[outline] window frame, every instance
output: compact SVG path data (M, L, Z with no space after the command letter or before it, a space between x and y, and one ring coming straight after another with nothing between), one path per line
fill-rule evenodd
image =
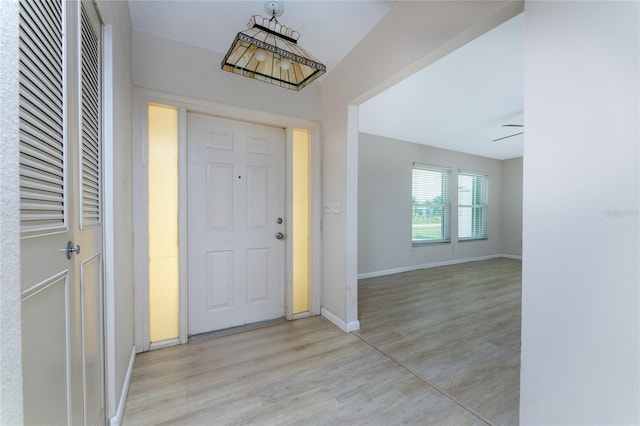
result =
M489 196L489 174L486 173L462 170L459 170L457 178L458 188L458 203L457 207L458 221L457 237L459 242L481 240L488 240L488 226ZM484 180L480 197L480 203L475 203L474 196L472 195L472 204L461 204L460 187L460 176L465 176ZM460 237L461 216L461 210L467 208L471 208L471 236L465 237ZM475 216L473 212L480 208L483 223L480 228L474 226ZM473 235L475 229L480 229L483 231L482 235ZM472 194L473 194L475 184L475 180L472 186Z
M444 244L451 243L451 191L452 169L439 166L434 166L422 163L414 162L412 165L412 175L411 194L412 198L411 205L411 237L412 247L416 247L437 244ZM442 238L436 239L415 239L413 230L414 224L414 209L418 206L414 204L415 194L414 170L420 170L441 173L441 185L446 185L446 187L441 189L441 193L442 203L438 205L443 208L443 215L441 227L441 234Z

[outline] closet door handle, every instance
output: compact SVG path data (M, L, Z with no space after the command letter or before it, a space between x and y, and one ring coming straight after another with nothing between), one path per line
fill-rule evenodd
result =
M71 259L73 253L79 254L80 252L80 245L76 245L74 248L74 245L72 241L68 241L66 249L66 253L67 259Z

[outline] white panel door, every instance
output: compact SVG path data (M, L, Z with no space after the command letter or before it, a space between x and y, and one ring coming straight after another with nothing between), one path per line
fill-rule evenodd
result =
M20 1L20 143L21 247L22 353L24 416L25 424L69 424L82 420L81 404L76 396L82 382L74 363L79 359L72 355L80 350L74 335L75 276L75 264L67 259L64 248L74 232L69 225L75 221L74 211L68 207L72 203L70 161L71 151L67 142L65 123L65 69L62 56L64 45L63 18L68 11L62 1L46 2Z
M20 2L20 38L21 46L20 69L20 147L22 324L24 424L105 424L103 359L103 293L101 198L101 104L100 21L92 3L24 0ZM68 252L68 242L73 251Z
M188 257L189 331L190 335L276 318L284 317L284 258L285 246L284 235L284 130L190 113L188 119Z
M80 30L81 40L80 77L81 87L79 103L80 108L79 141L74 147L78 150L75 156L78 160L78 169L75 177L77 194L74 206L79 220L75 225L74 242L82 248L74 257L77 264L80 301L81 346L84 407L84 425L104 424L106 420L104 389L104 311L103 250L102 201L102 148L101 125L102 121L101 36L101 23L94 5L89 1L82 1Z

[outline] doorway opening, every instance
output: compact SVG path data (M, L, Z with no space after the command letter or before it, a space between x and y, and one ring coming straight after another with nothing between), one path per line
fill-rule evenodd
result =
M355 334L394 358L408 360L422 379L493 423L517 424L520 357L522 195L522 136L512 134L513 127L521 128L523 117L523 51L524 15L518 14L390 88L358 105L358 250L357 254L359 311L362 328ZM493 390L491 401L484 400L488 388ZM455 370L455 377L441 373ZM489 371L488 358L496 370ZM478 371L483 371L482 380L478 380ZM494 322L498 315L502 315L500 323Z
M282 211L262 221L271 230L264 235L271 241L283 247L281 288L279 298L283 311L268 318L296 319L320 313L320 234L321 212L319 127L318 123L167 95L137 88L134 121L141 124L134 129L133 162L142 165L133 169L135 186L140 195L133 199L135 216L134 238L145 243L137 250L136 283L136 351L140 352L189 342L190 329L189 264L194 255L190 244L188 218L191 211L189 190L193 182L189 175L189 123L192 116L214 117L236 123L247 128L265 128L279 131L282 148L281 184L283 194L278 204ZM245 182L251 178L255 184L245 190L245 218L258 227L262 226L255 203L269 199L271 192L258 189L268 168L255 164L242 172L232 174L236 182ZM245 268L254 284L250 292L251 303L260 304L265 297L256 283L262 282L255 273L257 266L272 264L264 245L249 253L247 258L255 267ZM250 134L243 144L255 156L262 157L268 145L261 137ZM209 267L223 267L223 253L208 253ZM204 145L224 144L219 132L207 132ZM208 166L210 172L221 172L220 162L216 160ZM154 155L153 143L166 144ZM162 325L153 325L158 316ZM154 229L165 235L156 237ZM155 156L160 162L154 166ZM162 242L163 250L157 247Z

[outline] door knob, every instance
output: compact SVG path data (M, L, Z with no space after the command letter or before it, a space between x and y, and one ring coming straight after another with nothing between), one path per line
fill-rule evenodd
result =
M283 233L279 232L277 234L276 232L276 237L278 240L282 240L286 237L285 236Z
M66 253L67 259L71 259L72 253L80 254L80 246L78 245L74 246L72 242L73 241L68 241L66 249Z

